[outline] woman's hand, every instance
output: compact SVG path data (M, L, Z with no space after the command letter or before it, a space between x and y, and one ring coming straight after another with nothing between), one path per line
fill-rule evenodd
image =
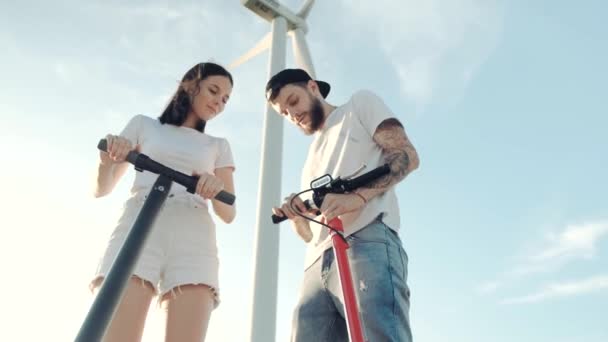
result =
M130 151L138 149L138 146L133 146L130 140L123 137L109 134L105 138L107 142L107 151L100 151L101 164L116 164L123 163L126 159L127 156Z
M214 175L204 172L200 174L193 172L193 176L194 175L199 177L196 188L195 193L201 196L205 199L213 199L220 191L224 190L224 182L219 178Z
M128 153L133 150L139 151L140 149L139 145L133 146L130 140L123 137L108 134L106 135L107 149L106 151L100 151L100 159L98 168L96 185L94 193L95 197L101 197L109 194L126 171L128 166L125 162Z

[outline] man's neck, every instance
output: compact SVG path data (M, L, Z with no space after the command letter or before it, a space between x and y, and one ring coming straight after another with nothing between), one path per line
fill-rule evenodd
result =
M328 119L327 118L337 107L330 104L324 101L322 101L322 106L324 114L324 119Z
M328 103L323 100L321 100L321 106L323 110L323 121L322 125L314 132L318 132L321 131L326 124L327 119L330 115L337 107L332 105Z

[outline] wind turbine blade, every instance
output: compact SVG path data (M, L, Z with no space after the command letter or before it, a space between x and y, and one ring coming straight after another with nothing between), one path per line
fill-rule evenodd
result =
M315 73L314 68L311 57L304 34L301 29L294 29L291 33L293 40L293 49L295 61L297 65L301 68L305 70L309 73L311 77L315 78Z
M272 37L270 32L264 36L255 46L240 57L231 63L228 67L231 70L246 62L250 59L270 48L271 42Z
M306 19L309 14L311 9L314 4L314 1L316 0L306 0L306 1L298 12L297 15L299 17L303 19Z

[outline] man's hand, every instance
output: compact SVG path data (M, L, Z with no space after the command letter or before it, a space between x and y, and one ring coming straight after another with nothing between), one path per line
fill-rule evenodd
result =
M359 195L355 193L351 193L347 194L327 194L324 199L320 211L327 221L344 214L356 211L362 208L366 203L364 199Z
M274 214L280 217L286 217L291 220L297 217L300 217L296 212L291 209L290 203L293 197L293 207L298 210L302 214L308 213L303 201L299 197L295 197L296 193L292 193L284 199L284 202L281 207L273 207L272 210Z
M295 197L296 194L292 193L284 199L284 204L280 207L276 207L272 208L273 213L278 216L283 217L287 217L291 222L293 228L296 233L307 243L311 241L313 236L308 220L295 213L291 208L290 203L293 197L293 207L301 213L301 214L306 215L308 211L305 206L303 201L298 197Z

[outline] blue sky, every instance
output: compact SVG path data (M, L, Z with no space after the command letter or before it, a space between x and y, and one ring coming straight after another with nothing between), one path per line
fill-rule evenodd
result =
M401 120L421 156L421 167L397 188L403 216L403 241L409 256L413 330L417 341L531 341L573 341L596 342L608 340L604 311L608 304L608 154L606 91L608 48L604 41L608 33L603 17L608 9L604 2L462 0L352 1L318 1L310 15L308 40L318 77L332 83L331 104L342 104L356 89L370 89L380 94ZM73 1L1 3L0 8L0 86L0 141L4 149L2 211L3 246L0 250L5 311L14 315L0 333L1 340L68 340L74 337L93 298L86 288L134 175L130 173L109 198L92 199L92 182L97 158L96 141L107 133L119 131L133 114L158 115L185 70L199 61L211 60L227 65L251 47L269 30L269 25L241 6L239 1L174 2L154 1ZM211 319L210 341L246 341L251 297L253 244L267 52L234 70L235 88L225 112L209 124L209 133L230 139L235 157L238 216L232 225L218 225L223 302ZM285 224L281 234L277 341L286 341L302 271L304 246ZM308 142L296 129L286 124L282 194L296 190ZM162 341L162 310L152 308L144 341ZM295 10L301 5L299 0L281 2ZM288 66L293 66L292 52L288 44Z

